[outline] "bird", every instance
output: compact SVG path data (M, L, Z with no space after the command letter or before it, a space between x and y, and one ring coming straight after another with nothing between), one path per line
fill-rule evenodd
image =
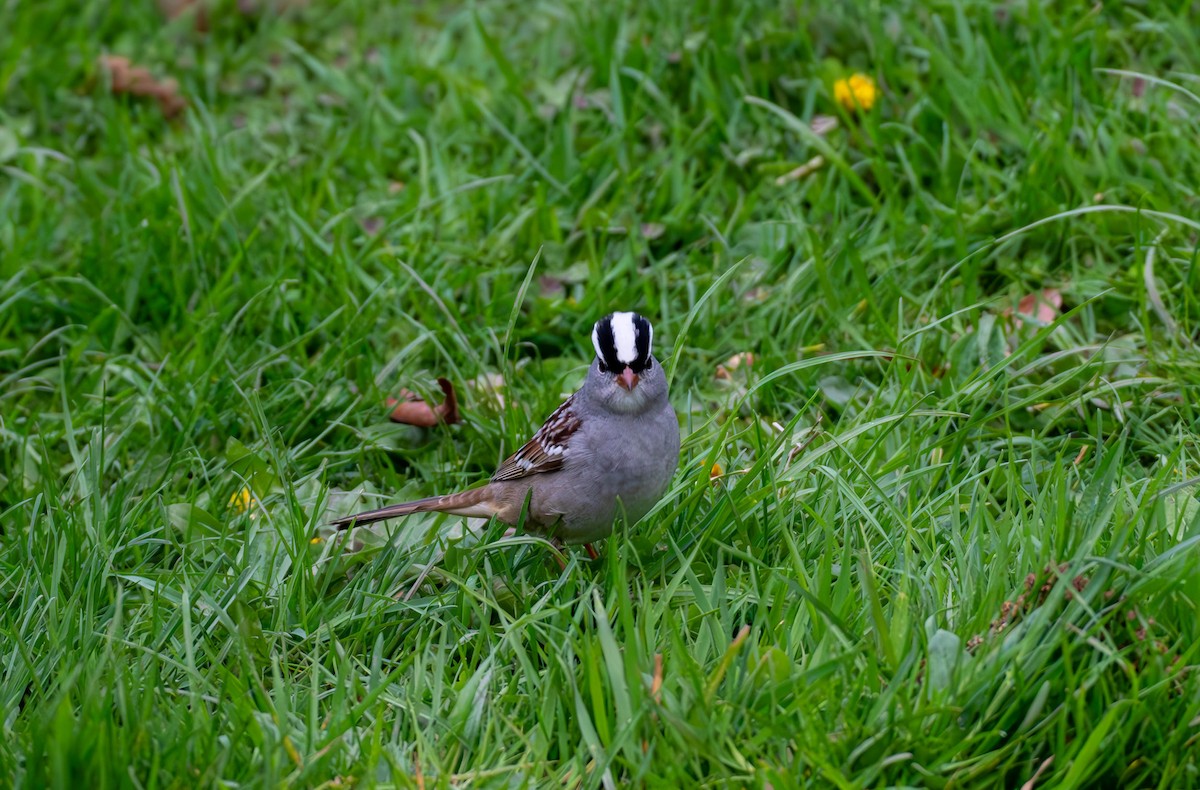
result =
M507 458L484 485L462 491L405 502L336 519L331 524L341 530L417 513L438 512L468 517L492 518L515 527L528 497L526 529L562 544L583 544L593 560L599 556L591 544L610 535L618 516L633 525L662 498L677 468L680 448L679 421L669 399L668 382L661 365L653 354L653 327L646 318L634 312L613 312L595 322L591 336L595 353L582 386L567 398L522 447Z

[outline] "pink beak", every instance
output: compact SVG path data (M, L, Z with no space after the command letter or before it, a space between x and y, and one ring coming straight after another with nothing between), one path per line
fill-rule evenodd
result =
M638 376L634 373L630 367L626 366L622 372L617 377L617 381L618 385L630 392L638 384Z

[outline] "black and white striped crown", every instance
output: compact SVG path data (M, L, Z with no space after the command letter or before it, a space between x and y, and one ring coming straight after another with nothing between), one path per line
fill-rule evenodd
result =
M653 330L649 321L637 313L629 312L615 312L597 321L593 329L592 340L597 356L606 368L613 371L622 371L627 365L635 372L639 372L648 367L652 350Z

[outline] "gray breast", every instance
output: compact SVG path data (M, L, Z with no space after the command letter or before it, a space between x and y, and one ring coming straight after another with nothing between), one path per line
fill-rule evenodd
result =
M613 522L622 511L629 523L635 522L657 503L667 488L677 466L680 441L677 418L668 403L662 408L640 416L613 415L603 419L590 421L579 442L572 442L571 455L565 468L554 475L557 485L547 485L543 504L562 513L562 524L558 535L568 542L586 542L610 535ZM587 474L572 474L584 469Z

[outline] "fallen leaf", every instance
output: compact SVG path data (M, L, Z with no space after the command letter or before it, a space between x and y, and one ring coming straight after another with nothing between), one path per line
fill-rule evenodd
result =
M723 363L718 365L715 374L715 379L728 380L732 378L732 373L744 365L748 368L753 366L755 359L753 352L739 352L728 359Z
M753 366L755 358L752 352L740 352L730 357L724 364L730 371L735 370L744 364L748 367Z
M387 406L392 409L389 418L395 422L422 427L432 427L440 423L453 424L460 422L461 418L458 409L457 397L453 386L450 381L444 378L437 378L438 383L445 395L445 400L442 404L432 407L415 393L405 389L400 391L400 399L388 399Z
M147 69L133 65L129 59L122 56L102 55L99 60L100 66L109 72L111 89L114 94L128 94L133 96L152 98L157 101L164 116L169 119L176 116L186 108L188 102L180 96L177 82L173 79L157 79Z
M1040 323L1047 324L1053 322L1060 312L1063 303L1062 294L1055 288L1046 288L1038 292L1031 293L1022 297L1018 304L1017 313L1032 318Z

